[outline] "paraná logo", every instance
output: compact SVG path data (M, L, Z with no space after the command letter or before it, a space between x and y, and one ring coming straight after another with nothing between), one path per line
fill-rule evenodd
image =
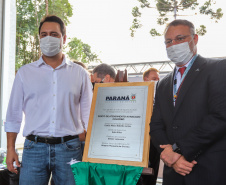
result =
M131 97L132 100L135 100L136 98L136 94L132 94Z

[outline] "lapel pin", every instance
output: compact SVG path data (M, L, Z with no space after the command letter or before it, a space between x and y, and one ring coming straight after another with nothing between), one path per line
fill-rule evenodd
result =
M196 69L196 71L201 71L198 69L200 68Z

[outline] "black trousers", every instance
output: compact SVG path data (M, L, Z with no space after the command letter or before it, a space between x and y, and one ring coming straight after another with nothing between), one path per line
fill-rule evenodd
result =
M2 170L0 172L0 184L3 185L19 185L19 168L16 170L18 170L18 174L13 173L7 170L8 169Z
M158 177L158 173L160 161L160 155L157 150L154 146L151 140L150 144L149 157L149 166L151 169L152 167L154 171L154 175L141 175L141 176L137 184L138 185L156 185L157 177Z

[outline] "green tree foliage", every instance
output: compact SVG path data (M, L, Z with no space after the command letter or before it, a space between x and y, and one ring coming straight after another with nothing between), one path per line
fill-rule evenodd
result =
M16 0L17 10L17 22L16 45L16 70L18 70L21 66L34 61L38 59L41 55L38 30L39 24L42 18L46 15L56 15L60 17L64 22L66 26L70 24L69 19L73 14L73 9L71 5L68 0ZM82 43L79 39L74 38L69 42L68 49L69 49L68 53L71 58L86 63L93 61L100 61L95 53L91 53L91 47L87 44Z
M39 38L38 29L40 21L46 14L53 14L58 16L65 22L66 26L69 22L68 18L73 15L72 11L72 7L68 1L69 0L16 0L17 10L17 21L16 44L16 70L21 66L28 63L32 62L38 59L41 55L39 45ZM48 5L48 10L47 12L46 5L46 1Z
M74 37L75 38L71 38L70 41L67 45L68 50L67 55L72 59L83 62L84 63L97 62L101 62L101 61L96 54L91 52L91 47L87 44L84 43L80 40Z
M35 17L35 8L34 3L30 0L17 0L17 22L16 43L16 68L17 70L20 66L35 60L38 56L38 49L39 51L38 42L39 44L37 31L38 30L36 18L40 20L41 16L45 14L45 12L44 11L39 14L40 17ZM43 11L44 7L38 7Z
M199 13L201 14L210 16L210 18L215 20L215 22L217 22L221 19L223 15L221 7L215 10L210 7L216 3L215 0L206 0L203 5L199 5L198 0L156 0L151 2L153 2L153 6L151 6L150 0L136 0L138 1L140 5L133 8L132 10L132 14L134 18L132 25L130 28L131 32L131 36L134 37L134 36L136 29L143 27L139 19L142 15L141 10L145 8L153 9L157 9L159 13L159 17L157 19L157 24L162 25L166 24L169 21L168 16L173 13L174 19L176 19L180 12L184 11L189 9L194 11L199 8ZM200 28L197 29L197 33L201 35L204 35L207 31L206 32L206 28L204 25L200 25ZM162 35L154 28L153 27L149 33L153 36L158 36Z
M48 9L50 16L51 14L56 15L63 19L63 20L66 26L67 25L70 23L68 19L70 17L73 15L73 10L71 4L67 1L69 0L47 0L49 1L49 5Z

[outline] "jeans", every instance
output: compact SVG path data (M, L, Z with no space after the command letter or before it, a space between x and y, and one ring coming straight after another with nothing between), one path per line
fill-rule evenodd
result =
M49 180L51 172L55 185L75 185L74 177L69 163L71 159L75 159L78 161L82 161L82 156L81 143L78 138L58 144L49 144L31 141L26 139L24 145L24 149L22 158L22 162L20 172L20 185L48 185Z

